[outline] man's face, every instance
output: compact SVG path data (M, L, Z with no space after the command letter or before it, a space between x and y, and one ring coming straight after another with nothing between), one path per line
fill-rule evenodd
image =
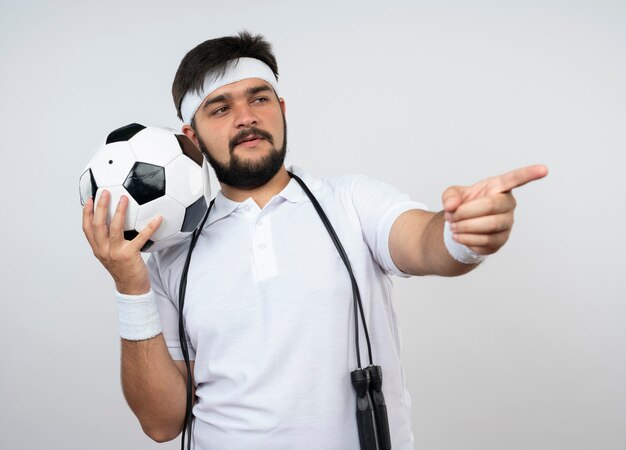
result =
M207 157L221 183L240 189L252 189L264 185L276 174L283 164L286 152L286 122L284 114L284 102L278 98L269 84L259 79L248 79L221 87L205 98L195 115L194 124L199 147Z

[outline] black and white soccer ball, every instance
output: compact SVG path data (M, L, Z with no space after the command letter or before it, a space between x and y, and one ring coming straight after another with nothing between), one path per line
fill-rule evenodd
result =
M141 250L145 252L157 251L178 243L190 236L203 219L210 201L210 187L208 166L201 152L189 138L172 130L133 123L115 130L109 134L104 145L98 150L81 175L79 183L80 197L82 206L92 196L96 205L104 188L111 193L106 224L110 223L121 196L126 195L129 200L124 228L124 237L131 241L158 213L163 219L161 224Z

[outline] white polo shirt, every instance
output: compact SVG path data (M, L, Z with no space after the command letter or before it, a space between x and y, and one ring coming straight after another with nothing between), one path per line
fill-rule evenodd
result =
M191 359L195 359L196 392L194 442L196 450L343 450L359 448L356 418L356 398L349 373L356 368L352 290L348 272L312 204L294 179L262 209L250 198L240 203L230 201L220 192L194 251L189 270L184 310ZM302 178L321 204L346 250L359 286L372 345L374 363L383 367L383 384L394 450L412 450L411 401L405 386L397 319L391 300L392 288L390 274L404 276L391 261L388 243L389 229L399 214L410 209L427 209L387 184L362 176L315 178L294 167L290 170ZM153 254L148 264L168 350L174 359L182 359L178 338L178 286L188 247L187 242ZM361 358L364 366L368 365L366 344L361 325Z

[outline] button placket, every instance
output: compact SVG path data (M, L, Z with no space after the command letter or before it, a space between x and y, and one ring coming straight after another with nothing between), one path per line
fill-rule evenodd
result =
M270 215L265 211L262 216L253 222L253 243L252 247L254 259L255 273L257 281L262 281L277 275L277 269L272 236L271 222Z

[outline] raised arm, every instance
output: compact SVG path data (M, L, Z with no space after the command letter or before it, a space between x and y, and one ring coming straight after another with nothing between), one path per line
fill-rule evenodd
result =
M161 333L143 340L132 340L122 339L121 352L122 352L121 375L124 395L129 405L139 420L144 432L157 442L164 442L175 438L182 430L185 415L186 397L186 370L183 362L172 360ZM149 300L151 286L147 268L140 254L140 250L160 224L160 216L154 220L131 241L126 241L123 236L123 225L129 200L123 195L109 227L105 224L110 196L108 192L104 192L94 211L93 198L85 204L83 212L83 230L94 254L112 276L118 292L130 296L127 301Z
M457 276L471 271L477 264L462 263L453 258L444 243L444 222L448 222L453 242L466 246L477 255L489 255L499 250L507 241L513 225L516 202L511 192L515 188L546 176L549 170L541 164L522 168L497 176L491 177L469 186L453 186L445 190L442 196L443 210L437 214L420 210L409 210L398 217L391 228L389 239L390 253L395 264L404 272L416 275L428 275Z

